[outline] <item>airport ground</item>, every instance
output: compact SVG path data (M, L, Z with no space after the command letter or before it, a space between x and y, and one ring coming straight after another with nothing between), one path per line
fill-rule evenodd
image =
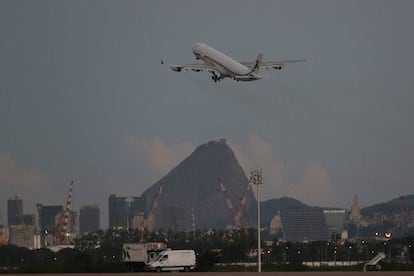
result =
M239 275L244 276L309 276L316 276L320 275L325 276L382 276L404 276L413 275L413 271L406 271L402 272L396 271L373 271L365 272L359 271L346 272L342 271L316 272L281 272L276 271L272 272L260 272L262 273L254 272L186 272L164 272L160 274L164 276L173 273L174 276L235 276ZM53 274L59 276L126 276L154 276L159 274L155 273L94 273L64 274ZM50 276L51 274L1 274L6 275L14 276L18 275L33 276Z

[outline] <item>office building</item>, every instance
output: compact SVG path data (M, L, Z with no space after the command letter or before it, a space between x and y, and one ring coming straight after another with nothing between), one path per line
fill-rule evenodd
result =
M283 227L280 215L279 211L272 219L270 223L269 234L272 235L276 235L281 234L279 233L283 231Z
M337 236L341 236L345 226L346 219L347 213L345 209L324 209L323 212L328 229L330 237L335 239Z
M45 206L41 204L37 204L40 231L41 239L41 244L47 246L55 244L55 235L57 231L57 222L56 220L59 214L63 213L63 206L55 205Z
M324 216L322 210L319 208L310 208L302 210L286 210L280 212L280 217L282 224L284 238L289 241L294 242L307 242L323 240L328 240L329 238L328 230Z
M9 236L9 231L8 227L3 226L5 225L0 224L0 245L6 245L8 244Z
M101 228L100 227L100 212L99 208L95 205L91 206L92 205L86 205L88 206L84 206L80 209L79 222L79 226L80 234L83 234L96 231Z
M35 227L31 225L13 225L9 227L9 244L12 244L21 247L25 247L31 249L35 248L34 240L35 236Z
M132 226L132 224L136 217L142 216L142 213L145 213L146 207L146 199L139 197L118 197L114 194L111 194L108 200L109 214L109 228L128 228Z
M24 225L35 226L36 224L36 216L33 214L25 214L23 217Z
M355 195L352 202L351 209L349 217L350 222L354 223L358 225L361 223L362 216L361 215L360 210L359 203L357 195Z
M10 198L7 201L7 206L8 222L8 226L18 225L22 225L24 224L23 205L23 200L17 196Z

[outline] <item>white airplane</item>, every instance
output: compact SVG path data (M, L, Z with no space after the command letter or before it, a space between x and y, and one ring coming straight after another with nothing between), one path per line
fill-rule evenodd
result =
M259 69L264 68L268 69L271 68L279 70L287 63L307 61L305 59L262 62L262 53L258 54L255 62L239 62L229 57L221 52L206 44L202 43L197 43L193 45L192 50L197 60L202 60L202 63L184 64L168 64L173 71L180 72L183 70L191 70L197 72L206 70L212 74L212 78L215 83L225 78L231 78L237 81L254 81L263 78L259 74ZM164 64L163 59L160 64Z

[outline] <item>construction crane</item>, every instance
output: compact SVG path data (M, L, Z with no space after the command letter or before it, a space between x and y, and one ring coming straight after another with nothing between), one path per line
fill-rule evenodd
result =
M67 237L69 233L68 228L70 216L70 211L72 200L72 195L73 185L74 181L72 180L70 184L66 206L64 213L60 216L58 224L58 232L57 239L59 244L65 244L66 238Z
M248 192L251 186L251 182L249 180L246 188L245 191L244 191L241 199L238 213L237 213L235 218L239 223L240 227L244 226L243 217L244 217L245 207L247 200L248 196Z
M251 186L251 182L249 180L248 184L241 197L238 211L236 213L236 210L233 205L230 198L229 197L226 189L221 179L222 178L218 178L219 183L222 191L225 197L227 205L231 212L232 216L228 223L226 227L228 229L241 228L244 224L243 219L244 217L245 207L247 200L248 196L248 192Z
M231 212L232 217L231 218L228 222L226 227L227 229L231 229L235 227L238 227L238 224L236 220L236 216L237 214L235 209L230 198L229 197L226 189L220 177L218 178L218 182L225 198L226 202L228 207ZM237 225L234 225L235 224Z
M156 194L153 201L152 207L148 216L147 219L144 219L141 224L140 228L144 229L143 228L147 227L151 230L154 228L155 224L155 213L159 207L160 199L163 190L164 182L161 182L159 190Z

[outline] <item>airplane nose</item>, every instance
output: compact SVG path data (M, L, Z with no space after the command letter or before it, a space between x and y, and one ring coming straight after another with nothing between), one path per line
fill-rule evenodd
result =
M200 45L201 44L198 43L194 44L192 48L193 54L197 56L200 55Z
M200 45L199 43L195 43L192 48L193 53L196 53L197 52Z

